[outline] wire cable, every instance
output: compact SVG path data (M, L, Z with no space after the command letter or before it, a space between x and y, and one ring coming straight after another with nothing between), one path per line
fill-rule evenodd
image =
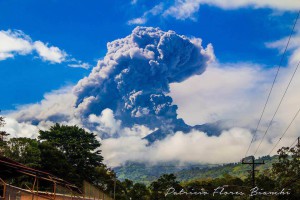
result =
M297 143L298 139L298 136L296 139L289 148L290 149Z
M246 157L249 151L252 144L256 138L258 128L259 128L261 121L270 98L272 92L276 81L281 67L285 56L290 42L292 36L296 25L299 18L300 13L300 9L298 13L292 29L289 36L288 41L285 47L283 54L281 58L280 63L277 68L277 69L272 85L268 95L264 106L261 114L257 125L253 135L250 143L244 157Z
M267 128L258 146L254 154L255 156L260 147L263 141L271 126L278 111L284 99L294 77L299 67L300 63L300 62L299 62L293 73L292 77L291 77L289 82L281 99L277 107L275 112L272 117L272 118L269 123Z
M294 116L292 120L286 129L277 142L268 155L270 156L271 154L280 142L287 132L293 123L294 121L297 117L300 112L300 107Z

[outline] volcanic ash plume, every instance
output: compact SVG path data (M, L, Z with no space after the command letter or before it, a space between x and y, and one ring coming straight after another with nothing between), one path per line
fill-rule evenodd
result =
M185 126L183 120L177 118L177 106L172 104L172 98L168 96L170 83L181 82L194 75L198 75L204 72L208 63L214 58L212 47L210 44L205 50L201 45L201 39L191 39L187 37L179 35L172 31L164 32L158 28L144 27L136 27L129 36L111 42L107 44L108 51L103 60L100 60L89 76L83 79L75 86L73 90L77 97L76 107L84 121L91 114L100 115L104 109L108 109L112 110L116 119L122 121L122 126L127 127L135 125L144 125L150 128L170 128L178 126Z

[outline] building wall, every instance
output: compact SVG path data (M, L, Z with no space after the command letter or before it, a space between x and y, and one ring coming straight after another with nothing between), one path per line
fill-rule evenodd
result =
M48 200L51 198L47 198L40 196L36 195L36 193L32 193L29 191L19 188L12 186L7 185L6 190L5 200ZM100 194L103 196L87 197L74 197L66 195L58 194L55 196L55 200L111 200L113 199L104 194ZM52 196L52 199L54 199L54 196ZM46 195L44 194L40 193L42 194L40 195Z

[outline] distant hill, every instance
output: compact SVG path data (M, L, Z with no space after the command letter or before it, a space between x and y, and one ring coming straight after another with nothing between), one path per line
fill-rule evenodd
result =
M143 138L144 139L148 140L150 143L150 144L156 141L157 140L161 140L172 134L176 133L177 132L189 133L190 132L193 130L204 132L209 136L218 136L220 135L222 130L220 127L219 122L214 122L216 123L210 123L199 125L191 126L187 125L184 123L178 123L174 125L173 129L158 129L150 134Z
M250 165L246 165L239 163L229 163L231 164L226 164L214 167L196 168L186 169L179 171L175 173L179 181L187 181L199 179L204 178L219 178L223 176L224 174L228 174L233 176L238 177L243 179L247 177L249 173L249 170L251 170L251 166ZM256 166L256 170L258 170L258 173L262 173L264 170L271 169L274 162L277 162L278 158L277 156L272 156L274 157L265 157L258 159L257 160L257 161L264 160L266 164Z
M116 171L118 178L122 180L127 179L133 180L135 182L140 182L146 184L148 184L157 179L160 175L168 173L174 173L179 181L183 182L205 178L215 178L222 177L225 173L233 176L239 177L243 179L249 174L249 170L251 169L249 165L244 165L240 163L233 163L221 165L196 165L190 165L183 167L177 167L172 163L164 164L163 166L159 165L155 166L150 166L145 164L137 163L129 163L124 166L113 169ZM267 169L271 169L273 163L279 159L276 155L272 157L263 157L257 160L264 160L266 164L257 166L258 173L262 172Z

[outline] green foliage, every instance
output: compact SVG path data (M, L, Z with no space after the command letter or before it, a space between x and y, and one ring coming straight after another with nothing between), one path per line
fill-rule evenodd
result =
M40 153L41 162L41 166L40 168L45 171L50 172L55 175L68 181L75 183L81 182L80 177L76 175L74 167L69 162L64 154L59 150L46 141L39 143L39 147L41 154Z
M88 133L83 129L76 126L69 126L56 124L51 127L49 131L40 131L39 140L47 142L58 150L63 153L68 163L70 163L75 170L75 173L78 174L81 180L86 180L92 182L95 180L95 168L101 165L103 158L99 149L100 143L96 138L96 136L92 133Z
M272 180L271 175L267 170L264 174L260 174L260 175L256 177L256 185L260 187L258 188L263 188L267 191L271 191L274 190L275 187L276 189L277 183L273 178Z
M141 163L132 162L128 163L125 163L127 164L120 167L114 168L117 174L119 179L122 180L129 179L135 182L143 183L149 186L151 182L154 181L160 177L161 175L170 173L174 173L174 174L183 168L166 166L158 166L152 165L154 166L148 166L147 164Z
M136 185L135 183L129 193L129 197L130 196L132 200L148 200L149 198L150 192L147 188L146 185L140 183L136 183Z
M0 155L3 154L3 153L6 148L6 140L5 140L6 138L9 134L5 131L1 131L1 128L4 127L5 123L4 117L2 116L0 116ZM0 111L1 113L1 109Z
M108 168L104 165L102 165L95 168L93 173L91 174L94 174L94 179L93 184L104 191L105 191L110 194L113 194L114 190L114 185L116 177L114 171ZM120 181L118 180L116 180L118 192L123 194L124 192L123 186L122 186Z
M56 124L47 131L40 131L39 140L27 138L12 138L2 143L3 151L4 155L12 159L31 167L37 168L51 173L80 186L86 180L113 196L114 188L116 192L116 199L121 200L168 200L205 199L209 200L216 199L224 200L241 199L250 199L245 196L216 196L170 195L165 195L168 189L174 188L177 193L182 190L186 192L203 191L203 187L211 194L214 188L226 185L226 189L234 191L239 191L247 193L251 187L251 178L248 171L250 166L237 163L211 167L206 166L195 168L182 169L159 166L152 168L146 167L142 164L130 164L125 168L118 168L118 174L123 178L130 175L134 180L126 179L122 181L116 179L116 173L102 164L103 158L99 149L100 145L93 133L88 133L83 129L76 126L67 126ZM257 171L256 176L256 185L266 191L281 191L282 188L290 188L293 195L290 199L300 199L300 182L298 181L300 177L300 146L289 149L285 147L278 151L279 155L272 157L264 157L263 159L268 162L264 165L256 166ZM18 185L30 184L28 177L20 177L12 181ZM260 197L256 199L271 199L275 200L286 199L286 196L280 197ZM0 127L4 126L4 119L0 116ZM169 171L174 172L174 174L161 174ZM149 175L145 175L144 172L149 172ZM155 178L160 174L160 178ZM149 183L148 186L143 183ZM154 172L150 173L152 169Z
M232 176L239 177L242 179L246 179L249 174L250 166L239 163L232 163L228 164L211 166L205 165L196 167L194 166L181 167L163 166L147 166L146 164L136 163L127 163L126 165L114 169L121 180L128 179L148 185L159 177L164 174L171 173L175 174L178 180L181 181L196 180L206 178L221 178L224 174L228 174ZM276 156L272 157L265 157L262 159L266 160L266 164L255 167L258 171L256 174L265 173L265 170L270 169L273 163L277 162L277 157Z
M7 145L4 151L4 155L16 161L24 164L30 167L34 167L35 168L40 167L40 161L41 161L40 157L41 153L39 148L38 146L38 142L36 139L24 138L11 138L7 143Z
M178 188L175 190L178 192L182 189L187 192L200 191L204 188L211 194L215 188L226 185L226 191L237 191L249 194L252 187L251 175L249 174L250 166L237 163L233 164L227 164L222 166L186 169L178 172L174 175L164 175L152 182L148 188L150 191L148 198L153 199L195 199L193 200L202 199L212 200L215 199L221 200L244 199L250 199L248 195L240 196L211 196L172 195L165 197L166 189L175 184ZM256 199L266 200L299 199L300 189L300 169L299 148L295 148L291 149L287 148L282 148L279 152L278 156L269 157L269 156L258 159L257 161L265 160L267 164L256 166L256 185L264 191L280 191L284 188L291 189L292 195L290 196L274 196L256 197ZM133 187L133 183L127 180L127 185L131 188ZM138 172L142 171L139 165L134 165L138 170ZM186 181L179 184L180 179ZM176 178L177 174L180 177Z
M56 124L57 125L52 126L49 131L40 131L39 140L27 138L11 138L9 141L5 142L5 148L2 149L5 156L30 167L37 168L41 170L49 172L59 177L76 184L76 185L81 186L84 180L88 181L96 185L104 185L112 179L111 175L106 175L108 170L102 163L103 158L99 149L100 143L94 134L86 132L85 130L76 126L68 126ZM4 124L2 116L0 119L1 127ZM20 179L20 183L25 181Z
M273 177L276 181L277 183L279 188L290 188L293 194L295 194L295 199L300 199L300 180L299 182L300 176L300 146L297 146L293 148L284 147L279 150L278 149L279 158L278 156L279 161L278 163L274 163L273 166L272 171Z
M170 199L177 199L177 197L173 196L167 196L166 198L165 194L168 189L173 188L177 191L179 191L183 188L182 187L176 179L176 176L173 174L164 174L157 180L151 183L149 189L150 187L151 193L151 200Z

